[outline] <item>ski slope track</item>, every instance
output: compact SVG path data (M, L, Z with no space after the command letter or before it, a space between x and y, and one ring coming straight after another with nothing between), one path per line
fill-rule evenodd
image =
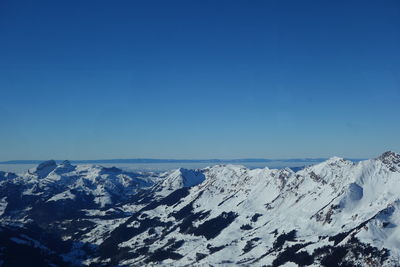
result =
M23 175L0 172L0 266L255 266L400 266L400 155L394 152L386 152L376 158L355 163L336 157L315 165L306 167L296 172L290 169L250 169L236 165L217 165L197 170L179 169L161 173L133 173L116 168L88 165L72 165L67 161L57 165L55 161L47 161Z

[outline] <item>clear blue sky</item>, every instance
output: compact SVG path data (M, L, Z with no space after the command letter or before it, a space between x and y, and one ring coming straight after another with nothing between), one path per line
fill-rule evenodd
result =
M143 1L32 1L2 0L0 6L0 160L23 159L86 159L147 157L158 158L231 158L260 157L273 158L342 156L347 157L373 157L386 150L400 151L400 1Z

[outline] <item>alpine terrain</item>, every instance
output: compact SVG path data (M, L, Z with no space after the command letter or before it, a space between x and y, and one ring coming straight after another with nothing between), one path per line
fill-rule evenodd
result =
M295 171L291 169L250 169L237 165L217 165L197 170L179 169L163 173L151 172L134 173L116 168L89 165L73 165L68 161L58 164L54 161L48 161L22 175L0 172L0 266L223 266L400 266L400 154L385 151L380 157L355 163L338 157Z

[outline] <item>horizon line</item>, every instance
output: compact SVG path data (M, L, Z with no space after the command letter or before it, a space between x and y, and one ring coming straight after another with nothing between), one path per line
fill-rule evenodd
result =
M325 161L331 157L318 157L312 158L306 157L308 158L282 158L278 159L262 158L247 158L225 159L168 159L146 158L137 158L117 159L119 158L111 159L100 159L78 160L68 160L69 162L74 163L133 163L140 163L144 164L159 163L214 163L247 162L251 163L252 162L274 162L279 161L286 162L305 161L318 162ZM8 160L6 161L0 161L0 164L39 164L43 162L50 161L48 160ZM345 159L355 161L365 160L367 158L344 158ZM55 162L60 163L67 160L54 160Z

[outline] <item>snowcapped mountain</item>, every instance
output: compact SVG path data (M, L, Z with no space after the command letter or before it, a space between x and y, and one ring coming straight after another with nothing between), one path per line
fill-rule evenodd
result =
M393 152L386 152L377 158L356 163L335 157L316 165L306 167L296 172L290 169L251 169L235 165L218 165L198 170L179 169L163 173L131 173L115 168L83 165L73 166L68 161L58 165L53 161L45 162L22 176L0 173L0 238L5 241L0 247L0 265L9 266L30 266L17 254L26 252L41 266L53 264L60 266L127 266L150 265L176 266L209 265L277 266L281 265L320 266L397 266L400 259L400 156Z

